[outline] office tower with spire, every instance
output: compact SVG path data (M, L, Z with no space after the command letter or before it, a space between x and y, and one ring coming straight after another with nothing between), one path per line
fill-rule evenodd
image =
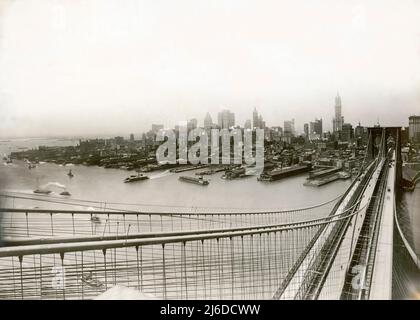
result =
M254 108L253 115L253 128L256 129L264 129L266 125L264 120L263 119L262 115L259 115L256 108Z
M342 131L343 124L344 122L344 118L342 115L342 109L341 98L338 92L337 95L335 99L335 117L333 120L333 132L336 133Z
M210 113L209 115L208 111L204 119L204 128L207 129L211 129L213 127L213 123Z

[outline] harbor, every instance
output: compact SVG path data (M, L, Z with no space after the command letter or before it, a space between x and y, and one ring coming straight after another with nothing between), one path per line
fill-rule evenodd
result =
M0 167L0 175L7 184L2 186L2 193L12 194L34 199L11 202L5 198L5 205L17 208L26 206L44 208L52 207L85 209L90 207L95 210L103 208L118 208L123 209L132 208L146 208L165 209L179 207L190 208L194 207L209 208L269 208L274 207L288 208L327 201L348 187L351 181L338 181L317 190L302 185L308 175L302 174L289 177L276 183L270 184L258 183L256 175L245 179L221 179L225 172L222 170L211 175L211 180L207 188L199 188L191 183L184 183L178 179L184 173L174 173L167 170L158 170L147 173L149 179L135 183L122 183L127 177L127 171L119 169L106 169L102 167L71 164L62 165L40 161L36 168L29 170L23 160L15 160L10 164L3 163ZM58 182L62 188L55 185L48 187L51 192L47 194L38 194L32 193L37 187L37 178L41 187L50 182ZM94 201L81 207L74 199ZM72 196L60 195L66 189ZM70 169L74 176L69 178L68 174ZM272 203L272 198L276 198L276 204ZM196 177L194 169L190 174ZM57 201L61 203L51 203L47 201Z
M11 164L4 160L1 173L7 183L7 191L27 195L47 197L60 197L64 199L93 199L99 203L98 207L109 206L113 203L132 203L147 207L149 205L163 208L180 206L187 207L221 207L244 208L263 208L269 206L273 197L278 198L280 193L285 195L291 188L295 190L295 200L288 197L279 200L280 206L289 207L298 206L303 202L316 203L327 194L335 194L335 188L340 189L352 182L338 179L317 190L304 185L311 169L309 162L302 165L282 166L282 162L286 161L293 154L284 152L284 160L274 159L265 162L263 175L246 175L246 167L239 165L186 165L152 164L150 159L149 164L134 169L145 177L134 183L123 183L131 175L127 175L128 165L109 168L103 165L91 165L80 163L80 161L70 162L77 159L69 155L67 160L61 160L59 155L66 151L76 152L74 146L80 146L80 141L59 141L52 139L41 140L20 142L11 141L0 146L3 155L12 155ZM178 178L188 172L192 177L209 176L209 184L203 189L195 187L193 183L186 183ZM62 187L53 186L46 191L41 188L40 193L33 193L37 188L50 182L58 182ZM41 147L37 149L33 143L55 146L50 148ZM261 183L261 177L265 177L276 183ZM35 168L28 170L27 161L36 164ZM34 206L42 205L37 201L33 201ZM131 180L140 174L132 174ZM226 205L226 194L230 195ZM332 160L324 161L329 164ZM81 148L85 148L82 141ZM66 145L73 142L73 146ZM124 206L115 205L120 208Z

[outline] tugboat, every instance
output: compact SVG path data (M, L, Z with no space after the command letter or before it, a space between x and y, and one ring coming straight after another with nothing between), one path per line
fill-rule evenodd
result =
M71 168L67 174L70 178L74 177L74 175L71 170Z
M149 177L144 175L140 173L136 174L138 175L131 175L124 180L124 183L126 183L138 181L145 180L149 179Z
M66 190L65 190L61 192L60 195L68 196L72 195Z
M40 194L49 194L53 191L45 189L38 188L34 190L33 193Z
M187 182L194 183L200 185L208 185L209 183L209 181L202 178L204 177L200 176L198 178L187 176L181 176L180 175L179 180Z

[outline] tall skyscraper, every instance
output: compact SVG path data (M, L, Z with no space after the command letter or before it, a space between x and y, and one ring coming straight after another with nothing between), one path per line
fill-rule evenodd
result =
M414 115L409 117L409 137L410 141L415 142L420 142L420 116L416 116Z
M346 124L343 124L341 134L341 140L349 142L353 140L354 136L354 133L352 125L348 123L344 123Z
M366 142L368 138L368 129L365 127L361 126L360 121L357 126L354 129L354 137L358 143L359 145Z
M309 139L309 127L308 123L305 123L304 126L304 132L305 140L308 141Z
M252 129L252 125L251 120L247 119L249 120L246 120L244 127L244 129Z
M342 109L341 98L339 94L337 92L337 95L335 99L335 116L333 120L333 132L336 133L342 131L343 124L344 122L344 118L342 115Z
M253 113L253 128L260 129L264 129L266 126L266 124L264 120L263 119L262 115L258 114L258 113L255 107Z
M309 123L309 138L312 140L317 139L321 139L322 137L323 130L322 125L322 119L315 119L315 121Z
M294 120L293 118L291 121L284 121L284 136L289 137L293 137L295 135Z
M261 129L264 129L265 127L265 121L263 119L262 115L259 115L258 121L259 123L259 127L257 128Z
M253 115L253 128L259 128L259 118L258 113L256 109L257 108L254 108Z
M211 129L213 125L213 122L211 117L209 113L207 113L204 119L204 128L207 129Z
M224 129L228 129L234 126L235 126L235 114L226 109L218 113L218 124L220 128Z

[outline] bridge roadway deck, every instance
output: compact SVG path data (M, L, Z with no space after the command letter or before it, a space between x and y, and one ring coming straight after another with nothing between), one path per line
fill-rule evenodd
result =
M382 216L377 246L371 286L370 291L370 298L375 300L379 299L383 300L392 298L392 275L393 243L394 213L396 209L395 202L395 179L396 175L395 164L395 152L394 152L390 168L389 169L386 190L386 194L383 205L382 212Z
M332 265L318 299L338 300L340 298L345 281L347 270L350 264L351 258L354 252L356 245L367 211L368 206L374 191L377 182L378 182L384 161L382 159L377 166L365 189L361 200L359 213L351 218L350 225L345 234L342 242L337 252L336 257Z
M300 298L296 296L308 272L319 272L316 270L309 270L312 262L319 253L320 249L324 246L327 240L333 231L333 225L328 225L316 241L297 270L285 289L278 299L291 299ZM331 287L340 289L334 290L322 290L320 297L322 299L339 299L345 279L346 268L342 267L346 265L351 255L349 251L350 245L352 238L357 239L352 233L353 228L349 228L350 231L346 233L344 240L344 245L338 255L342 259L336 259L333 266L336 270L339 265L337 272L332 272L332 277L328 276L326 280L326 287L331 289ZM372 193L384 161L381 161L377 166L366 188L360 204L359 208L365 208ZM355 182L336 211L334 215L342 214L346 209L350 201L357 191L364 176L361 176L359 180ZM352 218L356 220L360 214L362 224L366 209L362 210ZM341 283L341 287L335 287ZM356 230L360 231L360 226ZM366 170L365 174L370 170Z

